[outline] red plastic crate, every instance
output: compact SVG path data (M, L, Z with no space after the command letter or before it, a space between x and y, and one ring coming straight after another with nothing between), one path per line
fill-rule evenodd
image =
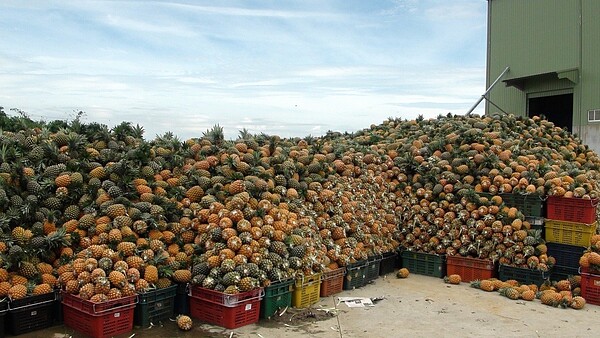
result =
M63 296L63 304L64 324L83 334L96 338L110 337L132 331L133 329L134 310L136 305L137 299L136 295L126 297L101 303L95 303L85 300L73 295L64 293Z
M460 275L463 282L469 282L475 280L481 280L496 277L496 266L492 261L468 257L456 256L447 256L447 275L456 274Z
M346 268L342 267L337 269L328 271L322 274L322 280L320 288L320 297L325 297L342 292L344 281L345 269Z
M547 218L555 220L559 220L583 223L594 223L597 217L596 213L596 209L598 205L599 199L566 198L565 197L549 196L547 200Z
M261 300L264 295L264 289L260 288L247 292L231 295L216 291L193 286L190 291L190 312L191 316L205 322L223 327L229 329L233 329L258 322L260 314L260 306Z
M585 298L587 303L591 304L600 305L600 275L593 274L582 272L581 275L581 295Z
M191 286L189 296L203 299L214 303L226 306L235 306L244 301L252 300L258 297L261 298L264 296L264 288L257 288L253 290L247 292L243 292L236 294L226 294L222 292L217 291L196 286Z

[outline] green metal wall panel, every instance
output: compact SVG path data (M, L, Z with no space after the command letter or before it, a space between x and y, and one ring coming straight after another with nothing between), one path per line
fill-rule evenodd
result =
M592 122L588 123L587 116L587 111L593 109L600 109L600 42L597 36L600 31L600 20L597 19L600 15L600 1L596 0L581 0L582 10L582 32L581 36L582 44L582 64L581 81L580 85L582 94L581 107L581 115L577 121L574 121L574 125L579 125L578 133L583 140L593 149L600 152L600 122Z
M579 36L579 0L488 0L488 67L487 82L488 86L506 66L510 66L510 71L505 78L517 78L579 67L579 40L574 38ZM513 87L499 85L490 92L490 100L506 111L520 115L526 114L526 93ZM536 89L551 91L564 88L564 82L558 80L554 83L536 85L542 87ZM492 112L498 109L487 103L486 112ZM537 88L532 87L527 89L527 93Z
M571 75L574 82L550 76L543 76L527 79L521 89L498 84L489 94L490 100L506 111L521 115L526 115L527 98L551 95L571 90L573 94L573 132L578 134L593 149L600 150L600 122L587 122L587 110L600 108L600 41L597 37L600 30L600 0L488 0L488 50L487 85L491 84L507 65L511 68L505 79L517 79L534 75L576 69ZM488 103L486 107L487 114L498 110Z
M578 36L578 25L579 19L578 4L579 0L490 0L490 4L494 18L491 28L492 42L492 63L503 63L511 67L510 77L517 77L572 68L578 66L578 42L574 37Z
M587 125L587 111L591 109L600 109L600 41L597 36L600 32L600 21L598 18L600 15L600 1L596 0L582 0L582 32L581 36L582 42L582 58L581 87L582 94L581 119L574 124Z

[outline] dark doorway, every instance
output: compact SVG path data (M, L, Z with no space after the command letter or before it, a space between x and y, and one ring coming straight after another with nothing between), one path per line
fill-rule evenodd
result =
M552 121L555 125L572 132L573 108L573 95L571 92L570 94L566 94L534 98L530 98L528 104L528 116L530 117L544 115L548 121Z

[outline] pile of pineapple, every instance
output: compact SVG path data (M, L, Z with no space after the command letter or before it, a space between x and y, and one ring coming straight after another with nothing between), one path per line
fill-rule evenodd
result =
M217 125L195 138L182 141L170 132L144 141L142 128L124 122L111 129L98 123L82 123L79 116L72 121L34 122L24 116L10 118L2 112L0 143L0 264L7 274L0 274L0 297L8 295L14 299L34 294L37 285L49 285L97 302L185 282L228 293L242 292L295 276L322 272L399 249L483 258L518 266L547 269L553 262L540 245L539 232L533 231L520 210L507 207L498 193L530 193L591 198L598 197L598 156L579 140L546 120L517 118L513 116L441 116L435 119L389 120L351 134L330 132L321 137L289 138L241 131L237 140L225 140L222 128Z
M546 281L542 285L530 284L531 285L521 284L515 280L509 280L503 281L495 278L489 279L472 281L470 286L488 292L497 291L501 295L513 300L533 301L538 298L542 304L555 307L581 309L585 306L586 302L582 296L580 286L581 280L581 276L570 276L568 279L557 281L553 283Z
M596 274L600 273L600 235L595 234L590 237L590 246L583 254L580 258L579 263L580 267L585 271Z

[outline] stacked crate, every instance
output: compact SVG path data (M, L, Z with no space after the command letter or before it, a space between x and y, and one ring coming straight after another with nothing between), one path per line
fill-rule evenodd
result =
M571 275L579 274L579 259L583 253L590 244L591 237L596 233L597 228L596 211L598 200L594 199L570 198L550 196L547 201L547 218L545 224L545 237L548 249L548 254L556 259L556 264L553 270L552 276L552 280L559 280L564 279Z
M525 217L525 221L528 222L533 230L540 230L542 238L544 235L545 230L544 225L544 216L545 208L544 197L535 193L530 194L512 193L499 193L507 207L516 207ZM549 279L550 271L545 271L509 265L500 264L498 267L498 277L502 280L516 280L523 284L535 284L539 285Z

